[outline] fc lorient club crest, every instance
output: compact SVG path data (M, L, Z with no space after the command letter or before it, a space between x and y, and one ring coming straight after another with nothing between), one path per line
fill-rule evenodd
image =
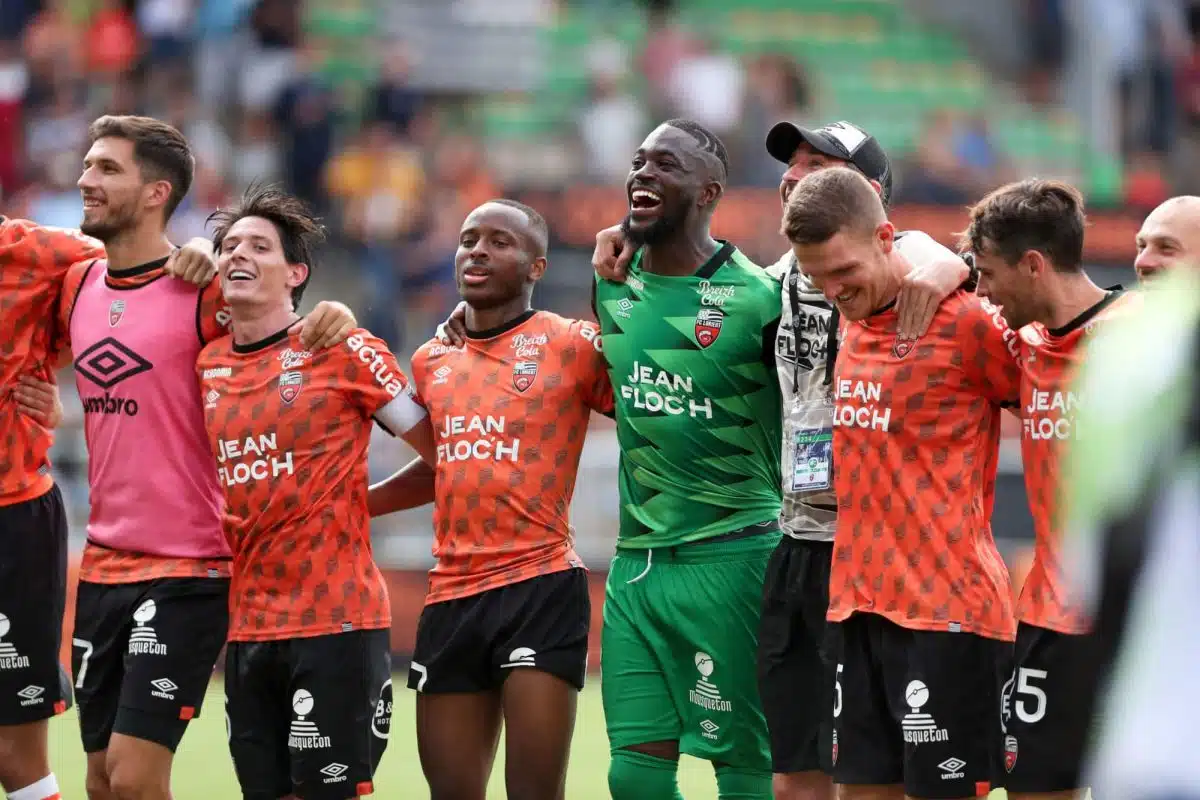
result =
M915 346L915 341L904 339L897 337L892 350L892 356L898 359L902 359L910 353Z
M282 401L286 404L291 404L296 398L300 392L303 384L303 380L302 373L294 371L281 373L279 380L279 391Z
M701 348L706 348L712 345L719 336L723 325L724 315L720 309L711 307L700 309L695 324L695 333L697 342Z
M114 301L110 304L108 320L110 327L115 327L121 320L125 311L126 303L122 298Z
M534 361L519 361L514 364L512 381L514 386L518 391L523 393L531 386L535 379L538 371L538 362Z

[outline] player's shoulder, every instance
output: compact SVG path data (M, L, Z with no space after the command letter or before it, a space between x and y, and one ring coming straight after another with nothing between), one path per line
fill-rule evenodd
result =
M46 225L29 220L5 217L0 225L0 240L7 244L21 243L35 248L49 250L65 250L69 245L71 250L83 249L95 252L97 256L103 254L104 246L100 241L88 236L77 229Z
M781 279L753 261L738 249L734 248L726 263L717 274L723 281L732 279L744 285L751 291L760 291L771 294L778 293Z
M202 373L208 369L228 361L234 354L234 342L232 334L226 334L207 343L200 351L196 360L197 369Z

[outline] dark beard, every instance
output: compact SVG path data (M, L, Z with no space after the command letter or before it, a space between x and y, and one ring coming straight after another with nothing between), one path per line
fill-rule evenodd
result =
M90 223L85 220L81 220L80 231L84 234L103 242L109 242L134 226L134 219L132 215L121 213L116 215L111 215L106 219Z
M639 230L633 229L631 216L627 215L622 221L621 226L622 232L627 240L636 246L653 246L668 240L682 229L685 218L684 214L672 214L664 213L654 222L644 229Z

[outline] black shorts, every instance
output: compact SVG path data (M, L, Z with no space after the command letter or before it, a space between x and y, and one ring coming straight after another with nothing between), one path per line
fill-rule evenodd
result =
M997 704L1011 668L1011 643L965 633L920 631L903 628L876 614L858 613L832 627L838 660L835 670L833 778L837 784L903 784L907 796L923 798L962 798L983 795L996 785L1001 769L998 756L1002 736Z
M57 486L39 497L19 503L0 507L0 725L17 725L47 719L68 709L72 702L70 680L59 661L66 599L67 547L68 527L61 493Z
M765 574L764 593L758 643L758 687L769 729L773 767L775 773L792 773L831 769L834 671L835 665L825 617L828 609L832 543L802 540L785 535L770 558Z
M1003 688L1001 714L1004 736L1003 742L1004 786L1011 791L1022 793L1064 792L1080 788L1082 763L1088 743L1097 686L1088 676L1094 675L1095 640L1089 635L1069 635L1022 623L1018 625L1012 674Z
M228 601L230 580L221 578L166 578L126 584L79 583L72 658L81 733L85 753L104 751L113 732L153 742L175 751L190 720L198 716L228 629Z
M426 605L419 620L407 687L426 693L486 692L500 687L511 669L527 666L557 676L581 690L586 674L591 607L586 570L567 569L465 597Z
M226 654L225 679L227 727L231 755L245 800L272 800L293 794L305 800L339 800L372 792L371 783L390 736L392 697L390 630L361 630L342 633L274 641L229 643Z

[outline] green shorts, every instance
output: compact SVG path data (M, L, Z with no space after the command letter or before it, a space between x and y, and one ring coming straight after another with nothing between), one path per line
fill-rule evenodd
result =
M757 641L765 567L781 536L776 529L750 537L646 550L619 550L611 565L607 581L601 651L601 685L609 743L614 750L655 741L679 741L680 752L719 764L770 771L771 763L767 726L758 694L756 663Z

